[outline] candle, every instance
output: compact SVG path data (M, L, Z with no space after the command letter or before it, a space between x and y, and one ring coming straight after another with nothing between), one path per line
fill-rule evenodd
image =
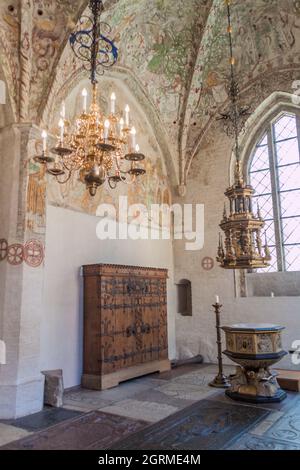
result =
M87 109L87 91L85 88L82 90L83 104L83 112L86 113Z
M61 112L60 114L62 119L64 120L65 118L66 110L65 106L65 102L63 100L61 108Z
M108 135L110 124L109 120L105 120L104 125L104 139L105 141L108 137Z
M114 92L111 95L111 114L114 114L115 112L115 110L116 96Z
M63 144L64 136L64 120L61 118L59 121L58 125L60 129L60 139L61 145Z
M98 164L95 164L93 168L94 174L97 176L101 175L100 174L100 169Z
M124 125L124 121L122 117L119 122L120 136L122 138L123 131Z
M131 134L131 143L132 149L135 149L136 141L136 130L133 126L130 132Z
M129 127L129 115L130 109L128 105L128 103L125 108L125 121L126 127Z
M217 295L215 295L215 300L216 304L219 304L219 296Z
M135 148L135 152L138 153L139 153L139 151L140 149L138 144L136 144Z
M47 148L47 132L44 130L43 129L41 136L43 140L43 152L46 152Z

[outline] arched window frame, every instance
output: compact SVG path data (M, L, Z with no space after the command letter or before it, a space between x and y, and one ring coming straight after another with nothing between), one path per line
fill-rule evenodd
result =
M177 290L177 313L181 314L183 316L192 316L192 288L191 281L187 279L182 279L176 284Z
M247 152L244 152L244 171L247 177L247 181L250 182L250 173L252 161L258 144L263 138L266 133L267 137L267 141L270 164L270 172L272 192L273 211L274 219L275 239L277 259L277 271L287 271L285 264L284 249L284 245L282 237L282 220L279 197L279 190L278 175L276 167L276 156L274 132L274 125L284 114L292 114L296 116L298 144L300 156L300 111L299 107L288 105L275 106L273 110L270 114L270 107L264 120L260 123L259 127L253 135L252 133L251 143L247 142ZM299 190L300 188L300 180L299 182Z

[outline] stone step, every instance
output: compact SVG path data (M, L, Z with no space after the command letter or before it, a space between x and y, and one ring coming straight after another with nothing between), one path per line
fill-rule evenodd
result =
M275 369L275 371L278 375L277 380L281 388L285 390L297 392L300 392L300 371L290 370L279 369Z

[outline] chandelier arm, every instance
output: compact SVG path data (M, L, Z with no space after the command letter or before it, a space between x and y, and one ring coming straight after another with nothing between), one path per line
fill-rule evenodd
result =
M109 186L111 189L115 189L117 187L117 183L116 182L114 183L113 184L110 178L108 178L108 182Z
M67 176L64 180L61 180L60 181L59 176L55 176L56 181L60 184L64 184L68 182L70 179L72 175L72 171L69 170Z
M122 180L125 184L130 185L134 183L135 183L136 179L136 176L135 175L131 175L131 179L129 181L127 178L124 180Z
M71 164L68 166L64 158L62 161L62 163L63 167L68 171L74 171L79 170L82 165L82 163L80 162L76 163L71 161Z

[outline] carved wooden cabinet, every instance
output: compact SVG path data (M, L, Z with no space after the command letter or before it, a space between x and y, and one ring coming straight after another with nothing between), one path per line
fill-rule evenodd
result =
M84 286L84 355L82 385L87 388L96 389L103 389L113 387L123 380L153 372L169 370L167 330L167 293L166 289L167 269L161 269L105 264L83 266Z

